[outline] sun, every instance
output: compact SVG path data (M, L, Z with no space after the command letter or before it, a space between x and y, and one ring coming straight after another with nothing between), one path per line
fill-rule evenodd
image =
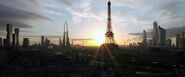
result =
M94 40L92 42L94 45L99 46L104 43L105 39L104 35L105 37L104 32L105 31L99 31L93 34L93 38Z

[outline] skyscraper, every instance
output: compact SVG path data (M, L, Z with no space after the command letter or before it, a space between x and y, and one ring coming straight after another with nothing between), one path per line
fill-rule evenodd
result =
M0 47L3 46L3 40L0 36Z
M64 26L63 39L63 44L64 48L66 44L66 33L65 28L66 24L65 26L66 22L64 25Z
M167 38L166 43L167 48L171 48L172 44L172 40L170 39L168 39Z
M183 30L182 35L182 39L185 39L184 35L185 33Z
M19 28L15 28L14 30L16 38L15 37L16 41L16 46L17 46L21 45L19 43Z
M29 46L29 38L23 38L23 48L28 48Z
M185 42L184 31L183 31L180 39L179 42L178 48L185 50Z
M67 48L71 47L70 44L68 32L68 25L66 21L66 30L67 28L66 33L66 46Z
M61 36L59 39L59 46L62 46Z
M50 45L50 41L47 37L44 44L44 47L49 47Z
M176 48L179 48L180 40L180 34L176 34Z
M12 45L12 29L13 31L12 25L8 24L7 25L7 31L6 42L7 40L6 44L7 42L6 46L9 47Z
M68 25L66 21L64 25L63 40L63 46L68 48L71 47L70 44L68 32Z
M13 47L16 47L16 43L17 45L16 40L17 42L16 37L17 39L15 32L13 35L13 39L12 43Z
M155 20L153 23L153 34L152 41L152 45L155 46L157 45L158 37L158 24Z
M163 28L159 26L159 30L158 43L159 46L165 46L166 38L166 30Z
M45 38L44 36L41 36L41 45L44 46Z
M143 32L143 41L142 41L144 45L146 45L147 37L145 29Z

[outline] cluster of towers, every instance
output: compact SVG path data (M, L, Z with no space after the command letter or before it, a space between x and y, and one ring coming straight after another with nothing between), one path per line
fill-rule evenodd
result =
M41 36L41 46L44 47L49 47L50 45L50 41L47 37L46 39L45 36Z
M62 42L60 37L59 39L59 45L63 47L70 48L71 47L68 33L68 23L66 21L64 25L63 39Z
M158 24L155 20L153 23L153 27L152 38L150 41L150 46L161 46L165 47L163 46L167 47L171 47L172 40L170 39L166 39L166 30L159 25ZM145 45L147 45L147 34L145 30L143 32L143 38L142 43Z
M9 24L8 23L6 27L7 29L6 30L7 34L5 39L2 40L2 37L0 40L1 44L2 47L2 41L3 41L4 48L5 47L9 47L7 48L14 47L19 47L20 46L19 41L19 28L14 28L14 34L13 31L13 26Z
M9 48L9 49L13 48L14 49L15 48L16 49L22 46L20 45L19 40L19 33L20 29L18 28L14 28L14 34L13 31L13 26L11 24L7 24L6 26L6 30L7 34L5 39L0 38L0 47ZM24 48L28 48L30 43L29 40L29 38L23 38L22 48L23 47Z
M166 30L159 25L158 27L158 24L155 20L153 23L153 27L152 38L151 45L154 46L165 46L166 44Z

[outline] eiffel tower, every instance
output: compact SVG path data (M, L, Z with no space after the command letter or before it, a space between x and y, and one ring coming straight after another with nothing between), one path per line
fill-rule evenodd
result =
M106 31L105 36L106 37L104 45L105 45L110 48L114 47L118 47L119 46L115 43L114 34L112 30L112 26L111 17L111 4L110 0L109 0L107 6L108 4L108 14L107 23L107 27Z

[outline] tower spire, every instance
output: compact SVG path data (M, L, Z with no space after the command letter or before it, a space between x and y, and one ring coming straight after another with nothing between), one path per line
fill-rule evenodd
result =
M71 47L70 44L68 33L68 25L66 21L66 30L67 28L66 33L66 47Z
M66 35L65 31L66 33L65 29L65 25L64 23L64 27L63 38L63 46L65 46L65 41L66 37L65 33Z
M65 21L64 26L63 41L63 46L66 47L70 47L70 44L68 32L68 26L67 21Z

